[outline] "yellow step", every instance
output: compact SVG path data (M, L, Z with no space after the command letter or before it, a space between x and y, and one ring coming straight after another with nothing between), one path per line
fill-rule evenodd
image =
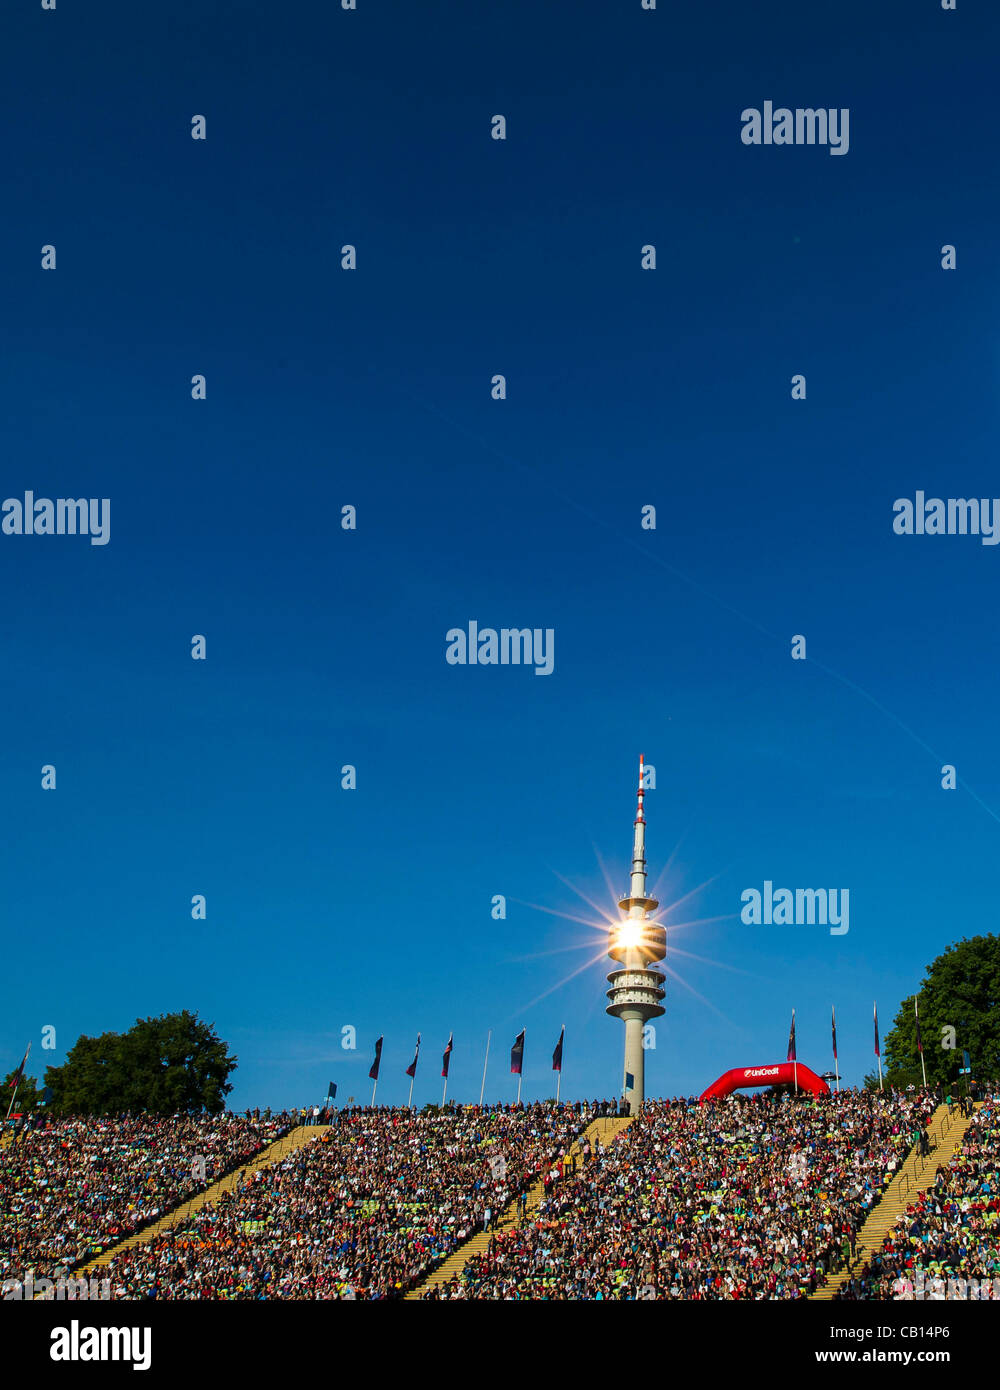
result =
M461 1245L419 1283L405 1295L405 1300L419 1300L426 1293L451 1280L471 1258L486 1249L495 1233L512 1229L518 1225L518 1208L516 1197L504 1211L489 1232L480 1230ZM600 1138L602 1146L606 1147L633 1122L630 1117L602 1117L592 1121L567 1151L567 1157L581 1154L585 1140ZM544 1177L534 1183L527 1193L526 1216L537 1208L544 1196Z
M314 1125L296 1126L287 1134L262 1150L243 1166L237 1168L160 1219L72 1271L71 1277L76 1278L91 1274L131 1247L148 1242L192 1215L209 1203L217 1201L222 1194L233 1190L240 1172L245 1172L247 1177L258 1170L272 1165L325 1132L330 1126Z
M852 1269L858 1272L863 1267L868 1257L880 1248L886 1235L895 1225L898 1218L915 1198L933 1184L938 1166L947 1164L960 1145L969 1123L955 1107L949 1116L947 1105L941 1104L934 1113L928 1126L931 1151L927 1158L921 1158L915 1148L895 1176L880 1202L873 1208L858 1234L855 1258L852 1262ZM844 1269L827 1277L826 1282L809 1297L816 1301L830 1301L851 1277L851 1271Z

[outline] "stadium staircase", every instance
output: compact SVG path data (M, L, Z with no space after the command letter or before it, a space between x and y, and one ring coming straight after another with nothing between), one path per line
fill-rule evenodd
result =
M449 1281L464 1267L468 1260L484 1251L495 1234L511 1230L519 1224L516 1197L505 1209L489 1231L479 1231L461 1245L438 1267L405 1295L405 1300L418 1300L427 1292ZM604 1117L593 1120L569 1148L567 1156L581 1156L584 1142L589 1138L592 1144L598 1137L603 1147L607 1147L617 1136L631 1124L631 1117ZM537 1208L544 1195L544 1178L540 1178L529 1190L525 1212L526 1216Z
M241 1173L247 1178L259 1169L273 1165L328 1130L330 1126L314 1125L300 1125L258 1153L244 1165L239 1165L219 1180L161 1218L74 1270L71 1277L76 1278L95 1275L99 1269L131 1247L147 1242L195 1213L204 1206L219 1199L224 1193L234 1190Z
M921 1157L916 1149L912 1151L879 1201L869 1214L858 1235L855 1258L850 1269L845 1268L829 1276L824 1285L809 1296L815 1301L830 1301L856 1271L862 1269L869 1256L880 1248L886 1235L909 1205L934 1182L938 1166L947 1164L959 1147L969 1123L955 1105L950 1115L947 1104L940 1104L927 1127L931 1149L927 1157Z

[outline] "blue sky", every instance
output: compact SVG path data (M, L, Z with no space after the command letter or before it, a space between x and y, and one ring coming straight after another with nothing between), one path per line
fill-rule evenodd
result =
M934 955L961 935L995 930L1000 812L994 608L1000 554L974 537L896 537L891 506L898 496L998 496L992 68L1000 16L965 0L953 14L931 3L718 5L390 3L144 7L101 1L7 15L3 81L12 112L0 254L4 316L2 497L110 497L112 539L0 535L4 614L2 798L7 982L0 1036L5 1070L33 1039L33 1062L59 1062L77 1037L185 1006L212 1020L240 1058L232 1104L305 1104L327 1088L366 1099L373 1040L386 1035L380 1100L404 1102L415 1033L425 1040L414 1100L438 1099L441 1049L454 1030L451 1096L477 1099L488 1028L494 1031L487 1096L510 1100L509 1044L526 1027L525 1098L552 1095L551 1049L567 1024L564 1095L614 1095L621 1078L622 1026L604 1014L607 962L589 905L625 887L638 752L657 768L647 805L649 860L671 930L667 1008L646 1066L650 1094L697 1093L727 1067L782 1060L794 1006L802 1061L827 1068L831 1003L837 1006L843 1078L857 1084L871 1064L871 1006L878 997L883 1031ZM469 623L555 630L555 671L447 665L444 633ZM776 885L850 889L850 933L742 924L740 892ZM764 103L850 109L850 150L743 145L739 115ZM640 247L657 246L657 270L640 270ZM194 633L207 636L207 661L189 658ZM943 244L957 246L958 270L940 269ZM342 505L358 508L357 531L340 529ZM358 270L340 269L344 243L357 246ZM493 114L507 116L507 140L489 138ZM207 117L207 140L190 140L192 115ZM507 376L507 400L490 399L493 374ZM57 270L39 269L44 244L56 245ZM807 400L791 400L793 374L806 374ZM42 765L56 765L57 790L41 790ZM42 1026L56 1026L57 1050L41 1052ZM206 374L207 399L191 400L193 374ZM643 505L656 505L657 530L640 529ZM946 761L964 785L941 790Z

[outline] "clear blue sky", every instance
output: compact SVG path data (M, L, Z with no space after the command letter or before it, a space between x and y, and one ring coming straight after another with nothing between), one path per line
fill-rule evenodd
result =
M930 0L795 4L471 3L170 4L18 5L4 17L5 215L0 226L4 497L110 497L112 541L0 535L5 733L1 761L5 953L2 1064L59 1062L79 1034L128 1027L137 1016L188 1007L211 1019L239 1056L234 1106L368 1095L372 1042L386 1034L380 1100L404 1102L415 1033L425 1040L414 1100L438 1099L441 1049L453 1029L452 1096L477 1098L487 1029L494 1029L488 1096L510 1099L509 1044L526 1027L525 1098L552 1094L551 1049L567 1024L564 1095L614 1095L621 1080L622 1025L604 1015L606 969L587 904L625 886L638 752L658 771L647 805L650 866L672 923L669 994L646 1076L651 1094L697 1093L726 1067L783 1060L791 1008L797 1008L800 1059L824 1070L835 1002L846 1081L871 1067L871 1003L877 995L884 1028L931 958L960 935L995 930L1000 814L995 601L1000 551L969 537L896 537L890 523L897 496L998 496L995 60L1000 11L965 0L950 14ZM468 623L555 629L555 673L446 665L445 631ZM739 114L764 103L850 108L850 150L743 146ZM850 889L850 931L742 925L739 894L768 880L778 886ZM941 790L941 763L955 763L963 788ZM943 243L959 249L955 273L939 268ZM490 399L492 374L507 375L508 400ZM189 659L194 633L207 636L208 661ZM358 507L357 532L340 529L342 505ZM39 269L42 245L57 246L57 271ZM642 505L657 506L657 531L639 529ZM342 244L357 246L358 270L340 269ZM656 272L639 269L643 244L656 244ZM194 893L207 895L207 921L190 919ZM190 140L192 115L207 117L207 141ZM358 767L357 790L341 790L342 765ZM495 113L507 116L507 141L489 138ZM492 895L507 895L507 920L491 919ZM57 1050L41 1052L42 1026L56 1026ZM807 375L807 401L789 395L796 372ZM810 660L789 658L799 632Z

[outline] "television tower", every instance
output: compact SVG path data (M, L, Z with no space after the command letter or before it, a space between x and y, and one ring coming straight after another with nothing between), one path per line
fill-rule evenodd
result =
M655 911L660 903L646 895L646 878L643 758L640 754L638 800L635 820L629 893L618 903L624 917L610 928L608 955L623 967L607 975L609 984L607 1013L620 1019L625 1023L624 1096L631 1116L637 1114L645 1099L643 1035L646 1021L665 1014L660 1002L664 997L665 975L651 964L664 959L666 952L666 938L663 926L650 920L647 914Z

